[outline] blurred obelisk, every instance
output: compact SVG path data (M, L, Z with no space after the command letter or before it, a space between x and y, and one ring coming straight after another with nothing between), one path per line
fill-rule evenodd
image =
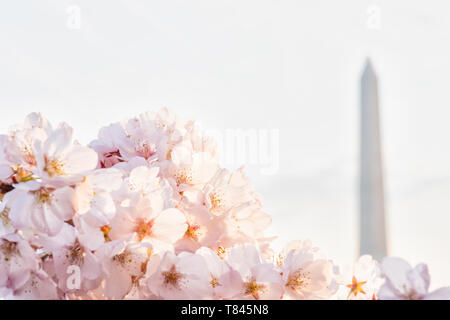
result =
M368 58L361 79L361 109L360 128L361 132L360 149L360 255L369 254L379 261L382 257L387 256L385 222L384 193L383 182L382 157L380 137L379 109L377 79L371 63Z

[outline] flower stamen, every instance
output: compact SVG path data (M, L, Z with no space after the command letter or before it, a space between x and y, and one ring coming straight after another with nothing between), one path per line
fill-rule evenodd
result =
M180 273L176 271L175 265L172 265L171 269L168 271L162 272L162 274L164 278L164 282L163 282L165 286L169 286L170 285L175 288L180 289L179 287L179 283L180 281L184 276Z
M295 291L302 289L308 286L311 280L310 273L308 272L304 272L301 268L289 275L288 282L287 280L286 286Z
M252 295L254 299L258 300L260 297L260 293L265 290L265 286L261 284L258 284L255 279L252 279L252 280L248 282L244 282L245 294L246 295Z
M147 221L146 221L142 219L137 224L135 230L138 236L138 241L140 242L146 237L151 235L152 233L153 220Z
M221 286L220 282L218 281L217 276L216 278L213 274L209 274L211 275L211 279L210 284L212 287L212 288L216 288L217 286Z
M188 224L188 227L185 233L185 238L190 238L194 240L198 241L198 229L201 227L198 225L194 225Z
M65 175L65 173L63 170L63 164L60 160L56 159L54 159L50 160L45 157L45 164L44 171L48 174L50 178L52 178L57 175Z
M365 292L363 288L362 287L366 282L367 281L358 282L355 276L353 276L352 279L352 283L346 286L349 288L350 288L349 296L349 298L352 293L355 296L359 293L365 294Z

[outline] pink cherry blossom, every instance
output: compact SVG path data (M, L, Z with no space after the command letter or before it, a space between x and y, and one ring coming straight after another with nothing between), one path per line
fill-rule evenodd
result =
M380 287L384 281L381 277L378 262L369 255L362 255L353 266L352 272L340 278L344 289L341 291L342 299L355 300L374 300L378 299L378 292Z
M256 300L279 299L283 296L284 290L283 281L280 273L273 264L269 263L263 261L258 251L254 246L247 244L239 246L237 246L231 249L229 256L227 260L230 266L240 274L242 283L239 291L234 298L241 299L254 299Z
M150 198L149 197L141 199L134 207L121 207L114 218L111 223L111 238L115 239L126 238L131 235L136 242L150 242L157 250L168 248L185 234L187 227L185 216L177 208L170 208L164 209L163 199L158 195Z
M96 139L86 147L73 139L73 130L65 123L53 127L41 114L32 113L20 124L11 127L8 133L0 136L0 299L352 299L450 299L450 286L429 292L430 279L426 265L420 264L414 268L400 258L386 258L380 265L369 256L361 256L350 272L341 274L338 267L308 240L289 242L278 255L271 244L275 237L265 233L273 220L265 211L262 200L241 168L231 171L221 167L217 145L195 121L183 119L165 108L157 112L146 112L102 128Z
M14 290L18 289L24 285L29 280L32 273L38 270L38 262L36 254L26 240L22 239L18 234L7 234L0 237L0 287L5 287Z
M407 300L450 299L450 287L441 288L429 293L430 277L427 266L423 263L419 264L413 268L410 264L401 258L391 257L383 258L381 265L381 271L386 280L384 284L380 289L378 294L381 300Z
M165 299L173 299L177 300L184 299L203 299L212 297L213 286L210 283L211 279L204 258L200 255L184 252L177 255L169 251L162 254L151 257L148 267L148 277L147 284L150 291L156 296Z
M297 242L284 250L285 253L280 254L280 267L282 271L282 276L285 288L285 297L293 299L303 299L307 300L318 299L328 299L334 293L331 286L333 278L333 264L328 260L323 258L317 257L317 251L312 246L310 241L304 241L302 242Z
M45 187L41 184L34 181L18 184L15 189L8 193L3 199L5 206L9 211L9 216L15 228L20 229L30 229L50 235L56 235L61 229L64 223L72 218L74 214L73 204L74 192L73 188L67 186L59 188Z
M83 178L83 174L97 167L98 158L96 152L92 149L72 142L72 129L66 125L63 124L50 134L46 140L42 141L37 141L34 146L37 168L35 175L39 177L45 182L52 185L59 186L76 182Z
M101 265L106 275L103 290L105 297L113 299L121 299L126 297L138 282L144 275L146 271L146 267L152 251L149 243L138 243L121 240L116 240L107 243L97 251L96 258L101 260Z
M32 300L52 300L61 299L62 297L58 295L57 284L42 270L38 270L31 273L29 279L18 289L10 293L7 299Z
M97 287L100 283L103 271L100 262L93 252L86 247L76 238L71 244L55 249L51 253L51 258L53 265L54 275L58 282L58 286L63 292L68 293L76 292L79 294L85 293L89 290ZM78 267L80 279L79 282L80 286L78 288L75 283L72 287L68 287L68 283L70 284L69 278L74 272L68 267L74 267Z

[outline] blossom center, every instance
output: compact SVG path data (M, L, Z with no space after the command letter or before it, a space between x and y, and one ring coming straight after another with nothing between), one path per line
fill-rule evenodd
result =
M137 224L135 230L135 231L137 234L139 242L143 240L146 237L151 235L152 233L153 220L147 221L143 220L139 220Z
M20 254L19 253L19 251L17 247L17 244L18 243L5 240L3 244L0 247L1 250L4 254L4 259L5 261L9 261L12 255Z
M48 174L50 178L52 178L57 175L64 175L65 173L63 170L63 164L60 160L56 159L48 160L46 157L45 161L45 165L44 170Z
M66 255L66 258L72 263L77 263L81 261L84 257L85 255L83 247L82 247L78 241L76 241L74 245L71 247Z
M292 289L293 290L299 290L308 286L311 280L310 273L308 272L304 272L301 268L289 275L288 282L287 280L286 286Z
M169 271L162 272L162 273L164 280L163 282L165 286L169 286L170 285L175 288L179 289L179 283L180 281L184 276L176 270L175 265L172 265L172 266Z
M365 292L363 288L362 287L366 282L367 281L358 282L355 276L353 276L351 284L347 285L348 288L350 288L349 297L352 293L355 296L359 293L365 294Z
M144 157L146 160L155 154L155 147L152 143L152 145L146 142L144 142L137 146L136 149L135 149L139 156Z
M198 231L200 227L201 226L188 224L188 227L185 233L185 237L187 238L191 238L195 240L198 240Z
M49 192L49 190L45 188L42 188L37 191L36 192L36 199L38 203L44 204L48 203L47 204L51 202L52 196L51 192Z
M246 295L252 295L254 299L258 300L260 297L260 293L265 290L265 286L261 284L258 284L255 279L253 279L248 282L244 282L245 294Z
M216 191L211 193L210 192L209 199L210 197L211 208L212 210L217 211L221 209L224 205L223 195L220 193Z
M412 289L412 288L408 290L404 284L403 286L402 286L405 292L406 292L404 296L406 300L421 300L422 298L423 297L419 297L421 296L417 294L416 290Z
M176 182L178 186L182 184L191 184L193 179L192 174L192 170L188 168L184 168L179 170L178 171L175 175Z

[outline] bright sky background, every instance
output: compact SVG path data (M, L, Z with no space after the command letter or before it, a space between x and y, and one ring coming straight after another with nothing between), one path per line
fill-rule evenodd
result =
M246 0L136 1L45 0L31 1L18 0L1 3L0 11L0 131L5 132L10 124L20 122L27 113L41 110L52 122L67 121L74 127L77 138L85 144L94 138L99 127L126 117L167 106L183 116L199 120L206 129L280 129L280 169L276 175L261 175L258 167L249 166L249 175L264 198L267 211L273 215L272 233L280 235L277 246L291 239L310 238L345 268L357 257L358 180L358 110L359 78L366 56L371 57L379 79L388 222L391 254L404 257L412 263L427 262L430 267L433 287L450 284L450 128L448 124L450 116L450 4L447 0L413 1L409 0L381 1L348 0L344 1ZM81 10L81 29L72 29L67 26L70 4ZM380 9L380 26L370 24L374 6Z

